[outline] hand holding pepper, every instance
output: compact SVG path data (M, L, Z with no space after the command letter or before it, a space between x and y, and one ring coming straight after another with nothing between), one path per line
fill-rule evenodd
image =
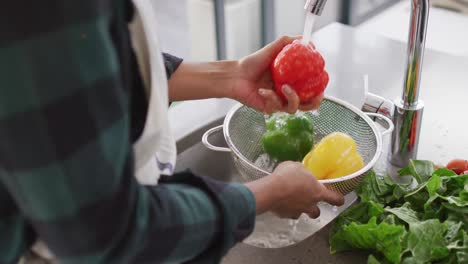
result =
M320 211L317 205L318 202L324 201L332 205L340 206L344 204L344 196L328 189L306 170L301 163L288 161L280 164L271 175L245 185L253 192L256 199L257 214L261 214L267 211L272 211L279 216L283 218L299 218L302 213L306 213L312 218L316 218L320 215Z
M306 102L297 91L292 86L287 83L283 85L275 84L273 76L275 72L271 68L277 56L283 49L294 41L299 39L299 37L282 37L255 53L240 60L232 88L230 97L235 99L248 106L265 113L270 114L274 112L285 112L293 114L298 110L307 111L318 109L323 98L323 90L311 97Z
M197 99L216 98L231 98L259 111L268 114L279 112L295 113L297 110L308 111L319 108L321 101L323 97L323 93L315 93L312 99L308 101L301 100L301 95L297 93L295 87L288 83L282 85L274 84L271 66L283 48L299 38L287 37L282 37L256 52L239 60L210 62L208 63L183 63L171 77L169 81L169 97L171 101L181 101Z

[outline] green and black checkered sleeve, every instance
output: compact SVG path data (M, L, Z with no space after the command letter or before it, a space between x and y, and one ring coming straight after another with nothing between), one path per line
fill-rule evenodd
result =
M0 11L0 113L0 263L15 263L37 238L44 241L63 263L217 263L234 243L244 238L252 231L256 205L252 193L242 185L221 183L195 176L188 172L163 179L162 183L156 187L145 187L138 185L134 177L133 158L131 143L130 84L125 74L129 66L127 21L125 7L129 3L122 0L67 0L37 1L18 0L3 2Z

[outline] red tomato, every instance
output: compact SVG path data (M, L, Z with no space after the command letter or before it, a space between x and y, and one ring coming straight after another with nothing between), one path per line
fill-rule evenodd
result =
M453 171L458 174L461 174L468 170L468 161L466 160L458 159L454 159L447 164L447 168Z
M325 89L329 81L328 73L324 69L325 63L320 53L317 51L312 43L308 45L303 44L300 40L295 40L294 42L284 47L282 51L276 57L271 67L272 76L277 94L286 102L286 98L283 94L282 89L283 85L289 85L299 96L301 103L305 103L309 102L315 97L321 94Z

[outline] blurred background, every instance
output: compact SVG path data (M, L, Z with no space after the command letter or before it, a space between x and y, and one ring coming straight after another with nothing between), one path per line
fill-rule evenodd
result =
M302 34L304 23L304 14L303 7L306 0L154 0L158 18L160 38L165 51L184 58L188 61L209 61L219 59L238 59L257 50L274 39L283 35L298 35ZM316 23L315 31L331 23L338 22L404 41L407 39L410 7L410 0L329 0L323 13ZM466 25L468 21L468 0L435 0L431 2L435 11L431 11L428 38L426 47L468 57L468 34L459 34L467 30L463 28L457 28L457 25ZM452 46L447 41L453 42Z

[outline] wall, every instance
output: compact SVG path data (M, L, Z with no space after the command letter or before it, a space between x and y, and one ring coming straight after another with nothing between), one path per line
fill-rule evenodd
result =
M188 59L191 57L190 43L190 39L188 22L187 11L187 4L188 0L151 0L153 1L158 23L159 38L164 51Z
M305 15L304 14L304 10L305 0L275 0L275 15L276 21L275 25L276 29L276 38L285 35L301 35L303 31ZM339 20L341 12L341 1L333 0L328 0L321 17L316 22L314 29L315 31L331 23Z
M216 42L213 7L213 0L153 0L158 21L158 29L163 50L192 61L207 61L216 59ZM261 47L261 12L260 7L261 0L226 0L226 22L228 58L233 59L239 58L255 51ZM298 35L302 34L304 22L304 8L305 0L275 0L275 36L279 37L283 35ZM316 22L315 30L339 19L341 11L341 1L329 0L322 15Z

